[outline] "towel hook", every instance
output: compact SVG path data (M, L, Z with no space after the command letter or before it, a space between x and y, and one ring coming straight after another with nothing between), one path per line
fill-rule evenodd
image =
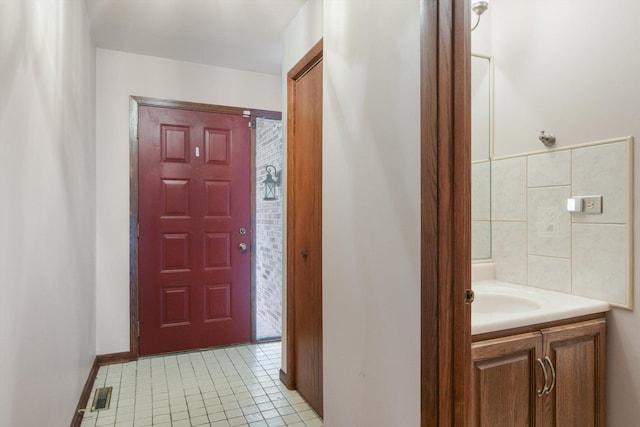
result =
M550 147L554 146L556 142L556 137L552 134L545 134L545 130L542 130L540 135L538 138L545 146Z

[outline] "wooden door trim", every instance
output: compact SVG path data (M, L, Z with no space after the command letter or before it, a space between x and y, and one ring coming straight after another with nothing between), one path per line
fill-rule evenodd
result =
M470 13L468 0L421 0L421 337L421 426L471 426L471 352L470 307L464 303L464 293L471 283L470 167Z
M239 115L243 115L245 111L250 111L252 120L256 118L263 118L277 120L281 120L282 116L281 112L275 111L254 109L250 108L226 106L219 105L181 101L135 96L129 97L140 106L146 106L167 108L224 114Z
M277 120L282 120L282 112L238 107L233 107L191 102L169 100L136 96L130 96L130 118L129 137L130 159L130 222L129 226L130 276L130 346L129 355L130 360L136 360L139 355L139 347L138 324L139 317L138 304L138 240L137 235L138 213L138 111L140 106L146 106L235 115L244 115L244 111L250 111L250 119L263 118ZM251 222L252 230L255 230L255 196L256 192L255 173L255 130L251 129ZM252 233L251 268L251 305L251 340L255 343L255 312L254 308L255 282L255 233Z
M286 350L287 357L286 370L280 369L280 380L288 389L296 389L295 354L295 303L295 290L292 284L294 255L290 249L293 245L294 234L290 225L295 217L295 198L289 175L287 172L287 246L286 263L287 285L286 294L287 298L286 311L287 315ZM293 133L295 120L292 114L293 108L295 82L321 61L323 57L323 40L321 39L295 64L287 74L287 104L288 108L287 127L287 171L293 171L293 157L291 153L292 142L295 137Z

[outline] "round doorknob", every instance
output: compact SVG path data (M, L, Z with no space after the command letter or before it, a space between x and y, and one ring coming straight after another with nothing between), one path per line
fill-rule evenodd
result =
M247 244L245 243L240 243L238 246L238 247L241 252L245 252L247 249Z
M471 289L467 289L465 292L465 304L472 304L475 298L475 294L473 290Z

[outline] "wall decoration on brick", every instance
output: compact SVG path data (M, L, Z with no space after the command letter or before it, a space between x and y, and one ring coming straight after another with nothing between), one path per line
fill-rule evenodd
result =
M256 191L256 210L255 231L256 253L256 339L280 337L282 324L283 244L283 222L282 187L276 187L276 200L264 200L262 191ZM283 168L283 144L282 125L281 121L265 119L256 119L256 188L260 189L262 184L266 177L266 165L274 165L279 172Z

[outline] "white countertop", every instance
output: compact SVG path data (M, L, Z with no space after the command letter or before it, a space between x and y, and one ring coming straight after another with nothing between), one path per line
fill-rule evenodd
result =
M526 326L609 311L610 307L608 303L603 301L532 287L491 280L473 282L472 287L475 293L475 300L472 306L472 335Z

